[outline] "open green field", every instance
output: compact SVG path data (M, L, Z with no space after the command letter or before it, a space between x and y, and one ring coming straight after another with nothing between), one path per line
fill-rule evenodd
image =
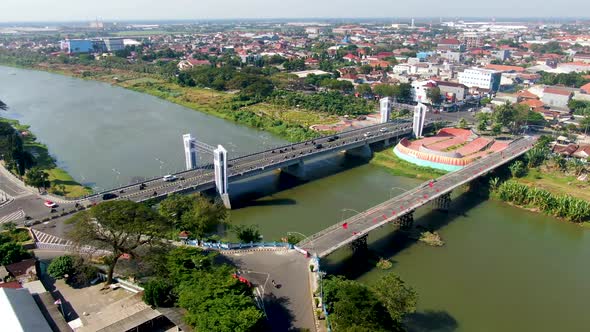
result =
M373 158L370 163L376 165L386 168L391 175L422 179L433 179L445 174L447 172L427 167L417 166L401 159L394 154L391 147L389 147L381 151L375 152Z
M556 194L565 194L585 200L590 202L590 183L579 181L576 177L557 172L542 171L535 168L528 171L527 175L521 178L513 179L521 183L532 185L536 187L541 188Z

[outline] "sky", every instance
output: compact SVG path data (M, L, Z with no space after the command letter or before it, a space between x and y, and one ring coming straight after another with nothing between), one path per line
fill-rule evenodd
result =
M0 0L0 22L57 21L85 21L94 20L98 17L106 21L131 20L213 19L252 18L316 18L417 17L565 17L590 16L590 0L561 0L549 4L547 0L387 0Z

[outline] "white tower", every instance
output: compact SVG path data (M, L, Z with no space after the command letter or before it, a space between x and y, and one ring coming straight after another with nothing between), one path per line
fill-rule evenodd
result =
M231 205L230 200L228 193L228 185L227 162L227 150L220 145L218 145L218 148L213 151L214 155L215 182L217 190L221 197L224 205L227 209L231 209Z
M197 151L195 142L195 138L190 134L184 134L183 139L185 156L186 170L196 169L197 165Z
M415 21L412 17L411 24L411 28L415 28Z
M422 136L423 128L425 120L426 112L426 106L420 102L419 102L417 106L416 105L414 109L413 126L413 130L415 137L420 137Z
M380 99L380 123L385 123L389 121L392 105L391 98L387 97Z

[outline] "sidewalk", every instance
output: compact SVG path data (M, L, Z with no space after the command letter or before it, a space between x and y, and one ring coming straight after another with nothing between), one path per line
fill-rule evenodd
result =
M48 193L44 194L40 193L38 189L27 185L21 180L17 178L14 174L10 173L4 166L4 162L0 162L0 178L15 185L20 189L21 189L25 192L42 197L45 199L53 201L57 203L74 203L82 200L68 200L62 197L53 195Z

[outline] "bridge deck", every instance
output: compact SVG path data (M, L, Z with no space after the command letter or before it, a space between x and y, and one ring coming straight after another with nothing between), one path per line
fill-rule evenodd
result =
M320 257L324 257L375 229L393 221L398 218L472 180L522 155L534 145L536 138L528 137L513 142L504 151L494 153L478 160L460 170L445 175L438 178L431 187L428 182L339 223L319 232L299 243L299 247ZM348 227L342 227L346 223Z
M323 137L310 141L295 143L228 160L228 181L236 181L265 172L295 164L302 160L310 159L321 155L349 149L407 135L412 131L412 124L407 118L386 123L344 132L337 135ZM87 197L83 200L97 203L102 201L102 195L106 193L113 193L124 199L130 199L136 201L141 201L178 192L199 191L215 187L213 170L207 168L184 171L174 174L184 179L172 182L166 182L160 177L143 182L147 187L143 190L138 190L138 184L125 186ZM431 125L439 119L427 119L425 126ZM372 136L364 137L365 132L371 132ZM321 148L317 148L317 144L321 144Z

